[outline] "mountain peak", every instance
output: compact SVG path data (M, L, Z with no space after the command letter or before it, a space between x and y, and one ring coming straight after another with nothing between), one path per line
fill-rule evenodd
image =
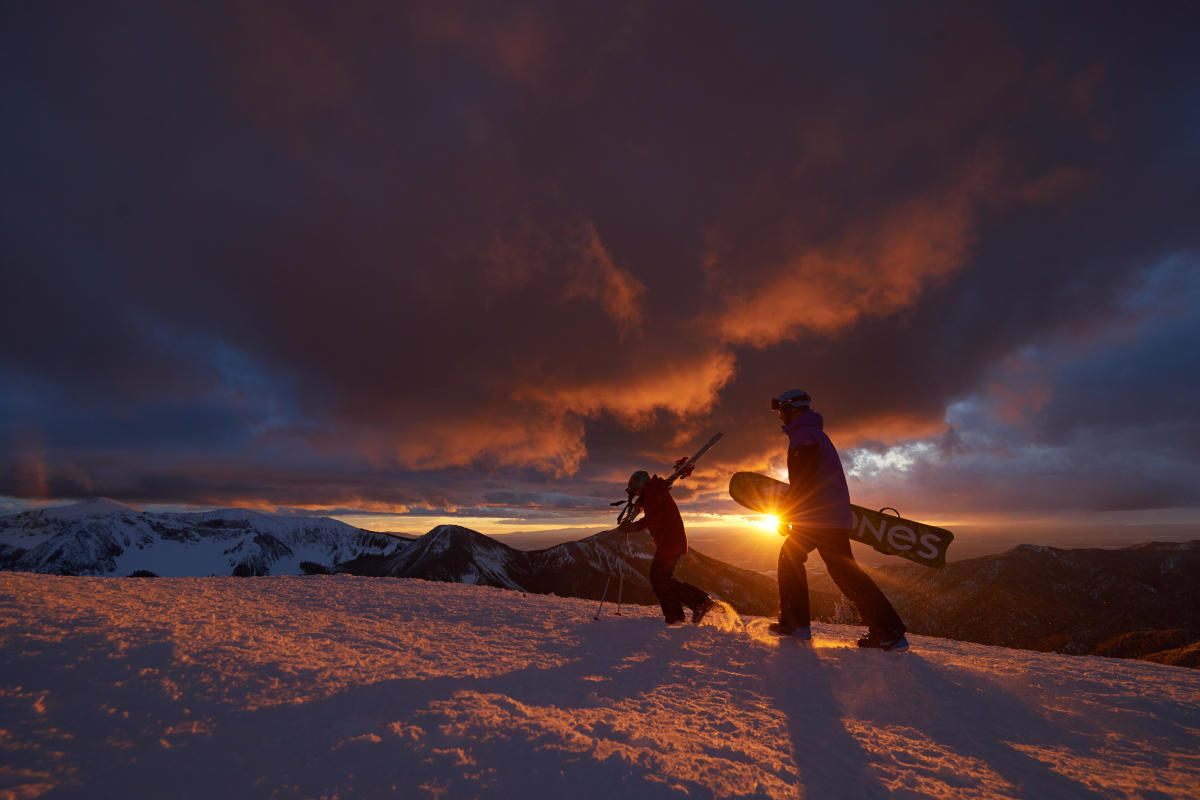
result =
M429 531L426 535L431 536L443 536L482 535L475 531L466 527L452 524L444 524L437 526Z
M443 524L435 527L418 540L427 542L427 552L432 553L440 552L454 548L464 548L477 551L512 550L509 546L475 530L454 524Z
M105 497L99 497L86 500L71 505L50 507L40 510L43 516L55 519L67 520L106 516L122 513L142 513L140 509L133 507Z
M512 549L493 538L467 527L451 524L438 525L420 538L433 543L449 546L479 546L477 547Z

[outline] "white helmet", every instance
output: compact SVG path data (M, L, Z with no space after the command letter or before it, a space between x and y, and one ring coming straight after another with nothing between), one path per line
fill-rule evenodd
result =
M776 411L786 408L805 410L809 409L811 404L811 399L808 393L802 390L790 390L781 394L777 397L771 399L771 409Z

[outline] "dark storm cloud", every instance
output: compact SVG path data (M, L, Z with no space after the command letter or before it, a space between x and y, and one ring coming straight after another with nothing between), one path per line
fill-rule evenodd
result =
M951 406L946 431L926 442L873 443L852 454L859 468L858 485L863 495L881 503L888 497L937 498L927 513L962 513L977 508L1054 511L1195 508L1200 502L1200 469L1196 460L1200 439L1194 408L1200 385L1193 363L1200 348L1200 323L1193 310L1200 301L1200 270L1186 260L1171 258L1147 273L1145 283L1108 308L1104 324L1061 331L992 364L977 393Z
M1173 293L1145 287L1196 270L1200 174L1193 8L981 6L765 8L627 3L572 10L556 4L371 4L354 8L235 2L224 6L114 5L61 17L39 4L8 13L1 82L14 122L1 132L6 165L1 205L6 311L0 319L0 402L9 449L0 494L111 495L135 501L427 508L591 508L639 466L662 472L718 429L727 434L680 497L714 509L727 471L777 463L781 439L765 399L789 387L810 389L842 448L882 453L954 435L981 453L973 463L920 456L907 473L879 473L871 486L925 495L931 508L968 473L987 478L978 506L1046 505L1024 484L1028 475L1054 474L1080 506L1111 504L1119 482L1130 506L1196 505L1185 478L1196 465L1195 413L1173 404L1170 424L1135 414L1087 421L1080 394L1125 371L1146 394L1166 400L1190 389L1175 367L1194 341L1190 307L1176 325L1122 327L1137 291L1159 303ZM1115 466L1070 479L1095 451L1131 447L1148 466L1133 482ZM1002 445L1053 449L1071 469L1031 473L1032 461L987 456Z

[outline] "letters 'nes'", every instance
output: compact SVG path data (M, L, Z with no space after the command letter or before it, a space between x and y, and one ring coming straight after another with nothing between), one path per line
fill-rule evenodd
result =
M939 568L945 565L946 551L954 536L947 530L855 505L851 505L855 523L849 537L886 554L896 555L924 565ZM758 513L776 514L788 489L788 484L758 473L740 472L732 476L729 486L730 495L736 502Z

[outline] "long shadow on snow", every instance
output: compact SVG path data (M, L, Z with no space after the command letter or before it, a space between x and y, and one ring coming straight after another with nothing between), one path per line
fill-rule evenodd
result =
M864 722L882 729L915 729L948 751L980 761L1014 787L1018 795L1090 799L1104 796L1060 773L1042 761L1011 746L1010 742L1039 746L1067 746L1078 752L1092 751L1097 741L1063 729L1061 721L1050 721L1027 706L1008 689L981 676L978 672L931 664L916 651L901 655L830 650L829 657L840 665L830 673L845 682L856 681L858 685L831 687L847 699L845 710ZM874 674L863 677L874 665Z
M820 788L822 798L853 800L869 800L888 797L889 793L869 769L871 758L845 727L825 666L813 647L784 637L769 656L767 689L774 699L774 705L786 716L792 747L792 755L802 785Z

